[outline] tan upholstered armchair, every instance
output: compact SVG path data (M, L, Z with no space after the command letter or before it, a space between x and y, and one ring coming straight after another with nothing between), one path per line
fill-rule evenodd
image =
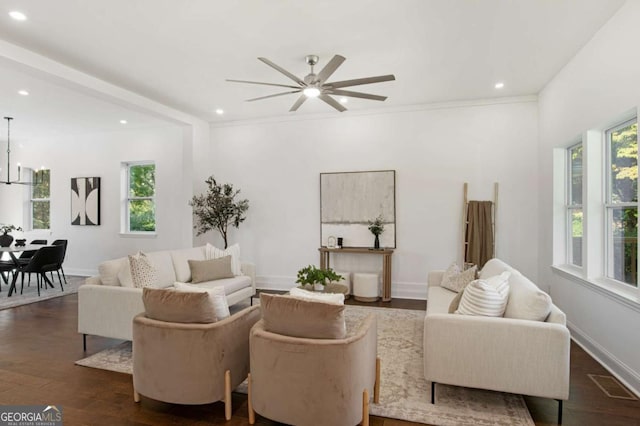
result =
M140 395L161 401L180 404L206 404L223 400L225 404L225 416L228 421L231 416L231 391L246 379L249 371L249 335L251 328L260 318L259 306L255 306L243 310L223 320L208 324L163 322L148 318L143 314L137 315L133 321L133 373L134 401L139 402Z
M254 411L265 417L276 421L299 426L331 426L369 424L369 395L373 394L374 403L379 401L379 374L380 364L377 355L377 328L376 317L371 314L364 319L358 329L343 339L315 339L291 337L265 331L263 319L255 325L251 331L250 346L251 373L249 377L249 423L254 425L255 419Z

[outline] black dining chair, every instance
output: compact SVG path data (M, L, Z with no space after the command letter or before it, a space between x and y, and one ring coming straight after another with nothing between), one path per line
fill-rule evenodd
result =
M54 288L53 284L46 274L47 272L56 271L60 263L64 253L64 248L61 244L54 246L46 246L39 249L26 265L20 265L16 272L25 273L36 273L41 280L44 286L48 286ZM17 290L15 287L17 279L17 273L14 274L10 290L10 293ZM23 291L24 281L21 284L21 295ZM62 282L60 282L61 291L64 291ZM38 296L40 296L40 285L38 285Z
M18 262L22 265L26 265L36 252L35 250L28 250L22 252L18 258ZM47 240L43 239L32 240L29 244L32 245L47 245ZM28 279L28 286L30 286L31 275L29 272ZM22 280L24 283L24 273L22 273Z
M64 239L57 239L59 240L54 240L52 243L53 246L60 245L64 247L64 248L61 261L60 261L58 270L57 270L59 281L60 279L60 271L62 272L62 276L64 279L64 283L67 284L66 276L63 269L63 263L66 256L67 247L68 243L68 240Z
M9 278L11 273L15 273L15 271L16 267L14 262L10 260L6 261L5 259L4 261L0 261L0 276L2 280L5 284L9 284ZM0 292L1 290L1 281L0 283Z

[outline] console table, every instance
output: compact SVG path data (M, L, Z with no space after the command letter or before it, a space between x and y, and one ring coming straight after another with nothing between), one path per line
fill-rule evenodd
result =
M379 249L358 248L354 247L335 248L321 247L319 248L320 256L320 268L325 269L330 267L330 253L337 253L362 254L377 255L381 255L383 260L382 285L382 301L385 302L391 301L391 284L392 262L392 256L394 249L389 248Z

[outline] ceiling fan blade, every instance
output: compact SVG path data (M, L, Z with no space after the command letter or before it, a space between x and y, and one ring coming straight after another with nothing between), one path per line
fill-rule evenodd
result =
M250 102L260 100L274 97L291 94L295 93L299 93L302 89L298 89L293 91L285 92L271 95L259 97L257 98L247 99L246 102Z
M289 85L277 84L273 83L259 82L242 80L226 79L227 82L245 83L250 84L264 85L291 88L298 88L298 86Z
M298 99L293 105L289 111L292 112L294 112L306 101L307 97L307 96L303 94Z
M347 110L344 106L328 95L324 94L322 94L317 97L322 100L339 111L339 112L343 112Z
M385 96L383 96L351 91L345 90L337 90L327 89L328 92L333 95L358 98L381 101L384 101L388 98Z
M305 86L305 82L293 74L289 72L283 68L272 62L266 58L262 57L258 57L259 60L266 64L285 75L297 83L302 86Z
M347 59L340 55L335 55L325 66L317 75L315 81L321 83L321 84L334 73L337 68Z
M380 82L391 81L395 80L395 75L385 75L383 76L372 77L349 80L327 83L324 85L328 88L337 88L376 83Z

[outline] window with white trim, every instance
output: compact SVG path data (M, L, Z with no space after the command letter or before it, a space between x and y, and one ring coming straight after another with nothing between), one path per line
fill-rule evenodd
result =
M580 143L567 148L567 177L568 175L567 201L567 263L577 266L582 266L583 223L582 193L583 185L583 145Z
M606 241L605 254L606 258L605 265L606 276L617 281L636 287L638 282L638 243L637 239L638 223L638 156L637 133L637 117L609 129L605 133L606 153L605 174L606 178L605 193L605 217Z
M137 162L133 163L125 163L125 187L126 195L124 205L124 214L125 232L130 233L155 233L156 229L156 203L155 196L156 192L155 173L156 168L154 162Z
M30 215L31 229L36 230L46 230L50 229L50 170L47 169L31 170L31 181L35 183L30 189Z

